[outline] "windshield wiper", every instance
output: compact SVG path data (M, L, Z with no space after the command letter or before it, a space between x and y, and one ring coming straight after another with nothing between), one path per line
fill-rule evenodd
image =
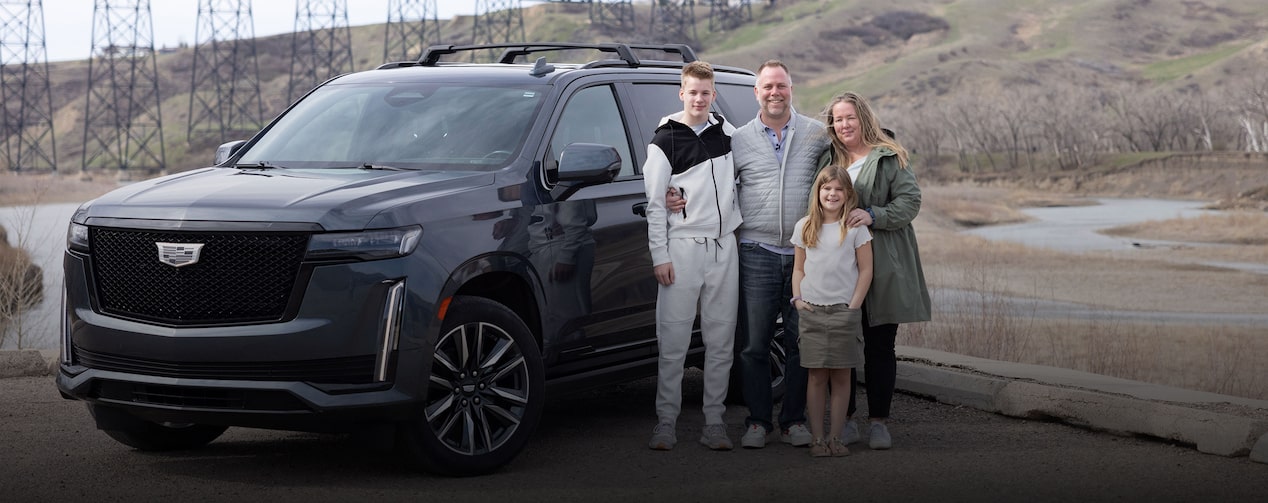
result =
M260 161L256 163L242 163L233 165L235 168L244 169L286 169L281 166L275 165L266 161Z
M360 166L360 169L369 170L378 170L401 171L407 171L407 169L388 165L382 165L369 163L365 163Z

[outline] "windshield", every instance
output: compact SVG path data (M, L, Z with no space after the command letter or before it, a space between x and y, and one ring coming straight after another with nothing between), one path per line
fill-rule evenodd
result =
M436 170L491 170L504 166L521 147L545 93L545 87L478 87L454 83L393 83L378 85L331 85L320 88L300 102L274 125L237 161L238 165L264 165L288 168L370 167Z

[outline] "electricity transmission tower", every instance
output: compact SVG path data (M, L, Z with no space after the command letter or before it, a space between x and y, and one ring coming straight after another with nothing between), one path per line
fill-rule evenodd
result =
M150 2L146 0L95 0L85 111L84 147L81 170L87 171L91 168L118 169L120 178L126 178L131 168L150 168L160 171L166 169L162 129L159 86L151 20Z
M649 37L654 43L675 42L693 42L697 40L695 26L694 8L695 4L694 0L652 0Z
M631 0L589 0L590 6L590 20L592 24L608 27L633 31L636 25L636 20Z
M440 37L440 30L436 0L390 0L388 7L388 19L385 30L383 62L394 61L410 61L417 60L428 45L439 43Z
M733 29L752 20L751 4L749 0L710 0L710 10L709 31L723 31Z
M350 30L347 12L347 0L297 0L295 26L292 36L292 58L288 85L287 100L291 102L329 78L352 71L353 65Z
M2 35L0 46L0 106L3 122L0 126L3 137L4 159L10 172L27 169L46 169L55 171L57 167L52 115L52 107L45 39L42 0L6 1L0 1L0 28Z
M526 41L526 37L520 0L476 0L476 7L473 31L473 44L496 44L522 42ZM491 52L489 57L496 57L498 52ZM471 56L475 58L475 50Z
M191 83L189 122L187 132L188 141L193 144L196 136L213 136L216 141L225 141L261 128L264 115L260 89L259 72L254 36L251 0L199 0Z

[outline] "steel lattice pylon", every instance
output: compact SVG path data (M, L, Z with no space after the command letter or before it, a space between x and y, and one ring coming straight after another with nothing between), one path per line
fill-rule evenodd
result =
M292 59L288 84L287 100L291 102L321 83L330 78L353 70L353 60L346 0L297 0L295 26L292 36Z
M56 152L52 119L52 106L45 39L42 1L0 1L0 24L2 24L3 38L0 42L0 102L2 106L2 127L4 158L9 170L42 169L57 170Z
M636 18L631 0L590 0L590 23L606 27L634 31L636 27Z
M131 168L150 168L160 171L166 169L162 129L159 87L149 0L95 0L85 117L84 146L82 168L85 172L91 168L119 169L123 178Z
M520 0L476 0L476 8L473 29L473 44L495 44L525 42L526 37ZM496 57L498 52L490 52L490 57ZM476 51L472 51L472 58L476 56Z
M436 0L389 0L388 19L385 29L384 50L383 61L410 61L417 60L427 46L438 43L440 39L440 30Z
M649 24L649 38L651 42L656 43L674 42L679 43L683 42L694 43L697 39L696 35L694 10L695 4L694 0L651 0L651 20Z
M721 31L733 29L752 20L751 4L749 0L710 0L710 10L709 31Z
M214 134L216 140L223 141L258 130L262 125L264 114L261 97L256 45L254 36L251 0L200 0L199 4L191 81L189 122L187 132L188 140L193 143L196 135Z

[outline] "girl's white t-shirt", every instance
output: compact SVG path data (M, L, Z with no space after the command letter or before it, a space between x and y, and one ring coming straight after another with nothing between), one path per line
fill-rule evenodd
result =
M814 248L806 248L802 237L802 230L808 221L808 217L804 217L797 222L791 240L794 245L805 250L806 257L804 265L805 276L801 281L800 291L803 301L816 305L848 304L853 296L858 279L858 270L855 249L873 240L870 231L865 227L861 226L848 229L844 241L840 239L840 225L836 222L824 225L820 232L818 242Z

